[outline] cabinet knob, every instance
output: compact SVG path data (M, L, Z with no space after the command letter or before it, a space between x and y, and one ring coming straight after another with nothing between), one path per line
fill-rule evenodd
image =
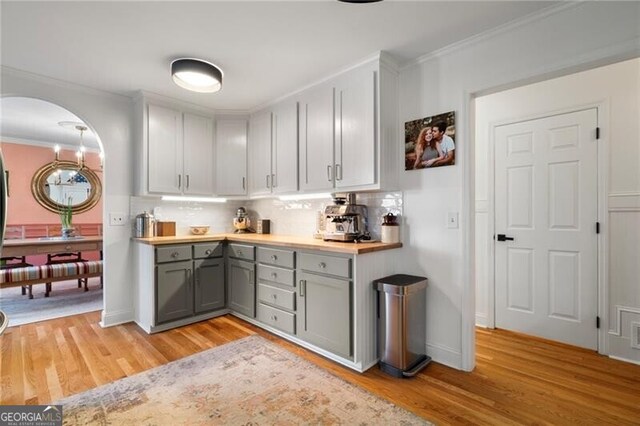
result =
M65 248L65 250L71 250L72 246L70 245L66 245Z
M237 256L240 257L244 256L243 255L243 252L240 250L237 251Z
M179 253L177 252L172 252L170 256L173 258L177 258L179 255Z
M277 273L273 272L272 271L271 276L274 280L275 279L277 278Z
M277 257L276 255L272 255L271 258L271 259L273 262L277 261Z
M277 294L272 294L272 297L275 301L277 298Z
M210 255L212 252L212 250L211 249L207 249L205 252L206 255Z
M318 266L319 266L320 269L324 269L326 268L326 264L324 262L320 262Z
M277 317L276 315L272 315L271 318L273 321L277 321Z

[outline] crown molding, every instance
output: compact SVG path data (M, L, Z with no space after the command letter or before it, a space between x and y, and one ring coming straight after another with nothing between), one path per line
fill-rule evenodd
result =
M126 95L102 90L91 87L54 78L2 65L0 65L0 73L3 75L13 76L30 80L62 88L74 90L86 94L108 98L119 101L131 102L132 98Z
M48 141L39 140L33 139L12 137L3 135L1 138L2 143L8 143L41 147L52 149L56 145L60 146L61 150L72 151L77 152L79 145L75 145L55 143ZM97 153L101 152L99 148L87 146L85 144L86 152Z
M412 67L453 53L477 44L502 34L508 33L514 29L531 23L539 21L547 17L568 9L575 8L584 1L570 1L551 6L540 10L485 31L420 56L415 59L405 62L400 68L400 72Z

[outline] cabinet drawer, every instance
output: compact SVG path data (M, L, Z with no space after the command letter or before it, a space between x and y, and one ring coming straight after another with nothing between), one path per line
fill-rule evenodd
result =
M231 243L233 244L229 244L229 250L228 248L229 257L237 258L247 260L251 260L251 261L255 260L255 247L250 245L246 245Z
M304 253L298 253L298 263L299 268L307 271L338 276L347 278L351 278L351 259L347 258L329 256Z
M221 243L215 242L217 243L195 244L193 246L193 255L194 259L206 258L211 257L221 257L223 254L223 247Z
M260 303L258 305L257 319L263 323L291 334L295 334L295 315Z
M270 281L289 286L294 287L294 271L286 269L280 268L259 264L258 267L258 279L263 280Z
M191 245L179 245L181 246L176 246L158 247L156 250L156 263L161 263L178 261L189 260L191 259Z
M258 300L265 303L288 310L295 310L295 294L293 291L289 291L271 286L259 282L258 287Z
M257 258L260 263L268 264L292 269L295 267L294 258L294 252L292 251L274 249L268 248L258 247L257 252Z

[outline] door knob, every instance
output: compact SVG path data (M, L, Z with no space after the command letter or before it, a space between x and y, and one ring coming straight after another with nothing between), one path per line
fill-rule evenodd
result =
M513 237L509 237L504 234L497 234L497 241L514 241L514 239Z

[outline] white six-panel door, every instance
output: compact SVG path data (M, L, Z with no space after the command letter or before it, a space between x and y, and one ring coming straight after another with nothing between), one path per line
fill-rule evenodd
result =
M595 108L495 127L495 305L496 327L530 334L586 348L597 349L597 241L596 232L597 210L597 111ZM497 241L500 234L513 240Z

